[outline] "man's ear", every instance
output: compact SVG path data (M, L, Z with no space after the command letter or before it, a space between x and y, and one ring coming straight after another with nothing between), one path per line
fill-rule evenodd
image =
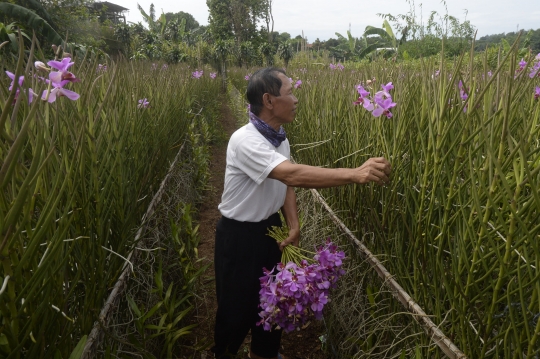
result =
M269 93L265 93L264 95L263 93L263 104L266 108L271 109L273 108L272 101L273 100L271 95Z

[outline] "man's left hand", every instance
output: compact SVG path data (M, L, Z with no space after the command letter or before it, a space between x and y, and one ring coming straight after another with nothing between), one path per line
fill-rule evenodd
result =
M291 244L297 247L299 246L300 233L300 229L290 229L289 231L289 235L283 242L279 243L279 247L282 252L283 250L286 246Z

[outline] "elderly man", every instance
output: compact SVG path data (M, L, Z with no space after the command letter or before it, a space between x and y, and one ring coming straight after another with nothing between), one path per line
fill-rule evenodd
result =
M249 356L253 359L284 358L279 352L281 336L281 330L264 331L261 325L257 325L260 283L259 279L263 274L263 268L272 269L280 262L282 248L288 245L299 245L300 231L294 187L315 188L324 188L354 183L363 184L374 182L382 185L390 180L391 166L385 158L372 158L357 168L327 169L291 163L289 143L282 125L294 122L298 101L292 91L292 84L283 70L275 68L264 68L253 74L247 87L247 98L250 104L250 122L235 132L228 143L224 191L219 209L222 215L216 227L215 262L216 291L218 303L215 328L215 345L212 349L216 358L229 358L235 356L250 329L252 337ZM282 226L278 212L280 208L289 228L289 237L279 245L267 233L270 226Z

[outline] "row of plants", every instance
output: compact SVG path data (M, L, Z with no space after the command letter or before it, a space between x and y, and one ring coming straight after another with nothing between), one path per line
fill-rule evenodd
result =
M0 80L0 179L0 247L2 266L0 296L0 350L5 358L46 357L68 358L79 341L79 349L90 331L109 292L126 262L125 257L138 244L134 242L135 231L172 158L188 134L197 135L201 129L198 120L210 109L204 105L217 97L220 85L210 77L195 79L186 66L153 67L151 63L137 62L104 63L97 57L89 55L75 61L62 57L62 49L58 48L56 60L49 58L38 49L35 40L29 50L22 47L23 41L19 41L20 49L16 64L3 56L1 66L11 71Z
M519 58L516 44L494 69L490 67L485 56L482 66L475 65L473 51L454 62L427 60L416 66L383 62L341 70L293 70L288 73L293 79L300 78L304 84L294 92L299 99L299 111L295 122L287 128L295 159L301 163L327 167L353 167L374 156L384 156L393 164L392 182L387 186L348 186L321 191L358 237L373 238L368 244L399 282L468 357L535 357L540 351L538 341L540 310L538 276L540 228L537 224L540 207L538 192L540 150L537 138L540 118L538 67L539 58L535 55ZM429 350L429 338L424 337L426 347L420 348L422 357L440 357L442 353ZM354 105L370 100L372 106Z

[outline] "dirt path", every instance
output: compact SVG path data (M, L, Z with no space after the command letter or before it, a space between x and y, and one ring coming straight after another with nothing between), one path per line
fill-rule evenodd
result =
M226 141L214 145L212 149L212 158L210 166L210 189L206 193L199 211L199 221L200 243L198 248L199 258L205 258L203 263L209 263L210 267L203 276L202 286L199 292L197 310L193 320L199 324L191 336L190 340L195 350L191 350L192 354L185 358L208 359L213 358L212 354L209 349L213 343L214 317L217 306L215 296L213 259L214 255L214 243L215 229L217 222L221 216L217 208L223 191L223 185L226 162L226 149L228 139L236 129L236 120L226 104L226 99L222 97L221 124L226 135ZM282 342L282 353L289 359L325 359L329 358L321 351L321 342L319 338L323 334L323 329L320 323L313 323L304 330L283 335ZM249 334L245 342L245 349L249 348Z

